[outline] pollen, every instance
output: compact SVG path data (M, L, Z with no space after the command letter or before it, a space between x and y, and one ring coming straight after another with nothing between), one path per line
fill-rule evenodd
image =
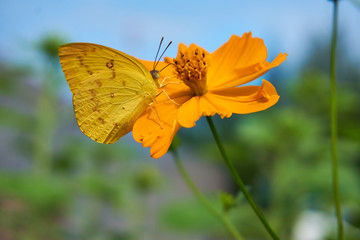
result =
M210 61L209 56L208 58L209 53L204 50L197 47L195 48L190 47L183 52L179 51L177 57L173 61L175 68L175 74L178 76L176 77L185 83L191 90L191 93L195 96L199 96L204 95L207 91L207 72Z

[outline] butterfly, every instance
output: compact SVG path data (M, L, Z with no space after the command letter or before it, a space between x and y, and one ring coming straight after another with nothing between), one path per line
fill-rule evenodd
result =
M66 79L73 95L73 104L76 120L82 132L89 137L99 143L113 143L126 134L131 131L135 122L155 100L158 93L158 89L162 87L158 80L160 75L156 69L156 59L158 55L163 38L162 37L155 59L153 71L148 71L137 59L123 52L101 45L89 43L72 43L64 45L59 48L59 53L60 63ZM159 59L160 59L171 43L170 42Z

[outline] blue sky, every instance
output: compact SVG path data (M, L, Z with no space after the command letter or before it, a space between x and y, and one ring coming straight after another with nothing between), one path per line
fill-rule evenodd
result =
M143 59L153 59L161 36L167 41L173 40L174 44L167 53L168 56L175 56L178 42L183 42L187 44L194 42L211 52L221 45L233 34L241 35L245 32L252 31L254 36L263 38L268 48L270 61L280 52L286 52L290 55L284 65L291 69L296 67L307 52L314 38L323 38L328 42L331 32L332 10L332 2L325 0L314 0L292 1L285 0L271 1L267 0L247 1L232 1L228 0L214 1L126 1L112 0L98 1L86 0L72 0L54 1L42 0L24 1L16 0L10 1L0 0L0 60L12 61L25 63L33 59L34 50L31 46L47 34L61 34L70 42L89 42L101 44L112 47ZM360 53L359 40L360 10L347 0L342 0L340 4L340 38L350 45L355 58L360 59Z

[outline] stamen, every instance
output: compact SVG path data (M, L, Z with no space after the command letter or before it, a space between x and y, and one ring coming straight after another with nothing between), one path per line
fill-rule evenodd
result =
M209 61L210 61L205 51L201 49L197 48L195 50L191 49L187 49L187 51L183 52L179 52L177 57L173 61L175 68L175 73L178 79L182 80L191 90L192 94L200 96L207 92L207 86L206 82L207 78L207 69ZM201 54L198 54L200 50Z

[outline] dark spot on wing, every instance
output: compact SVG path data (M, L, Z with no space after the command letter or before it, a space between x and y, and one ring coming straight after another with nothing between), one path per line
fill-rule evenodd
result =
M96 106L91 109L95 112L96 112L100 113L99 109L98 109Z
M99 117L98 120L99 120L101 124L105 124L105 120L103 118Z
M92 90L89 90L90 94L94 97L96 96L95 90L94 89L90 89ZM93 99L92 98L92 100L93 100Z
M83 66L84 65L83 60L81 56L77 56L77 57L79 61L81 66Z
M110 69L114 66L113 61L115 60L111 60L111 61L106 63L106 66Z
M109 95L113 98L114 97L114 93L112 93Z
M100 86L101 88L102 84L98 78L96 81L95 79L95 82L99 88Z

